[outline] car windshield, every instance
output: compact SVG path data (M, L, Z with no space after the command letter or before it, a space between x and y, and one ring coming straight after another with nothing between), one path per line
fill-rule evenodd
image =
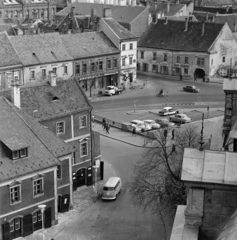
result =
M113 191L115 189L112 187L105 187L104 185L103 190L106 191Z
M112 90L114 88L110 87L106 87L107 90Z

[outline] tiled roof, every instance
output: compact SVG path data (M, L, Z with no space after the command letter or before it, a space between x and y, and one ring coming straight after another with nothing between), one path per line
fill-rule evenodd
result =
M82 89L80 88L78 83L74 80L64 80L60 81L57 81L57 86L52 87L49 83L30 86L21 87L20 91L21 103L21 107L25 112L34 117L40 121L52 119L59 117L66 116L76 112L86 111L91 109L90 104ZM11 98L11 91L2 91L0 94L10 100ZM57 101L53 101L55 95L58 99Z
M74 58L80 58L92 56L97 56L105 54L120 53L120 52L115 46L103 32L86 32L84 33L70 34L64 35L60 35L60 37L64 43L68 51L73 57Z
M209 183L216 183L230 185L237 185L237 175L235 174L237 170L237 152L215 151L207 150L201 151L197 149L186 148L184 152L181 179L184 181L200 182Z
M112 17L116 20L114 21L121 22L129 23L131 22L140 14L146 9L146 7L140 6L125 6L115 5L103 4L95 3L79 2L75 2L73 3L56 14L56 16L66 16L70 11L71 13L71 7L75 7L74 10L74 14L77 15L91 15L91 10L94 8L98 17L103 17L103 9L108 8L110 8L112 13Z
M15 65L22 65L22 63L19 58L13 46L10 41L8 36L7 36L6 32L1 32L0 35L0 67L3 67Z
M150 24L147 31L143 33L138 43L138 47L146 47L160 49L175 50L188 51L207 52L219 34L223 27L223 24L209 23L205 23L205 27L204 36L201 35L202 31L202 22L188 22L188 31L184 31L185 29L185 22L169 20L167 24L164 24L166 20L160 20L160 18L156 24Z
M237 24L237 14L226 14L224 15L216 15L215 18L215 23L223 23L227 22L231 30L234 31L234 23Z
M0 181L8 180L54 166L55 166L59 163L56 157L66 155L64 154L69 154L74 151L72 147L64 142L60 139L56 137L53 133L46 129L32 118L21 110L17 108L11 103L3 97L0 97L0 123L1 121L0 130ZM28 157L20 159L13 160L7 155L3 146L4 142L11 142L11 139L15 139L14 142L15 146L17 143L16 139L20 140L20 147L24 142L28 147Z
M168 16L166 17L170 20L177 21L185 21L186 17L187 19L188 17L189 21L198 21L196 17L193 15L189 15L187 16ZM163 19L164 19L164 17L160 18Z
M194 6L194 13L197 12L203 12L207 13L205 12L213 13L226 14L227 12L227 8L217 7L210 7ZM229 8L229 9L228 13L232 13L232 8Z
M137 38L136 36L132 34L132 33L117 22L112 18L103 18L103 21L106 22L106 23L114 32L118 37L119 39L123 40L128 39L132 39Z
M201 5L204 6L229 6L227 5L232 6L236 5L236 2L234 0L202 0L202 1Z
M179 12L185 5L186 4L170 4L170 9L168 13L167 10L167 3L157 3L156 12L157 13L161 12L165 14L165 16L173 16ZM155 11L154 7L151 7L150 10L150 12L154 12Z
M9 37L13 45L18 53L21 60L24 65L32 65L48 63L53 62L65 61L72 60L72 58L65 48L59 36L59 33L50 33L46 34L29 35L13 36Z
M2 32L6 31L9 36L12 35L14 35L12 36L16 35L13 28L11 24L0 24L0 32Z

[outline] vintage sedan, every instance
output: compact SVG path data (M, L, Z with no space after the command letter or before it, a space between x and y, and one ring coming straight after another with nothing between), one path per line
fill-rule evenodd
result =
M170 122L174 122L182 124L184 123L188 123L191 122L191 118L190 118L185 114L176 114L176 115L169 118Z
M143 120L144 123L149 125L149 127L150 125L152 129L159 129L161 127L160 124L156 123L155 120Z
M176 114L180 111L176 110L175 110L171 107L164 107L160 112L159 110L159 115L164 116L166 116Z
M147 131L152 129L153 128L149 125L144 123L144 121L140 120L132 120L130 123L133 125L131 126L136 128L136 131L143 131L141 132Z
M187 86L182 88L184 89L182 90L189 92L198 93L199 91L199 89L194 86Z

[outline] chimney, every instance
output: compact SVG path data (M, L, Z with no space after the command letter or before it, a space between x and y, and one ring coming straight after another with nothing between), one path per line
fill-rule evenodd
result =
M111 9L109 8L104 8L104 10L103 17L106 18L111 17L112 16Z
M168 17L166 15L165 19L165 23L163 24L168 24Z
M51 86L53 87L57 85L56 80L56 75L53 71L49 71L49 81Z
M20 86L17 82L13 80L12 82L11 89L11 100L14 105L19 108L21 107L20 94Z
M207 11L206 16L206 22L208 22L208 17L209 15Z
M170 11L170 4L171 3L167 2L167 13L171 12Z
M186 16L185 21L185 31L184 29L185 32L188 31L188 22L189 20Z
M212 19L213 24L215 21L215 19L216 15L214 13Z
M203 20L202 25L202 29L201 36L203 36L205 32L205 22Z
M73 29L73 25L74 13L74 8L76 7L71 7L71 18L70 25L72 25L68 28Z
M158 11L157 10L157 2L154 2L154 12Z

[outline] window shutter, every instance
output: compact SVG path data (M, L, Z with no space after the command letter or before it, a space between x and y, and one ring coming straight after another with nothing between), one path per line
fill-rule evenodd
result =
M23 237L25 237L33 233L33 218L32 214L30 214L23 217Z
M45 216L44 214L45 220L45 228L50 228L52 225L51 208L47 208L45 211Z
M2 230L3 236L3 240L11 240L10 233L10 223L8 222L3 224L2 225Z

